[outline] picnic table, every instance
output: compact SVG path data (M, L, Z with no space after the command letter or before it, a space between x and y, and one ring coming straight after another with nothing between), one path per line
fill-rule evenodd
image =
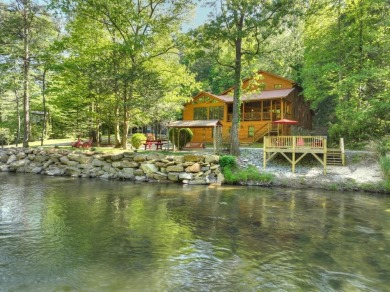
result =
M148 149L152 149L152 145L155 145L156 146L156 150L162 150L162 147L165 143L166 145L166 142L161 140L147 140L145 141L147 142L143 143L145 151L148 147Z

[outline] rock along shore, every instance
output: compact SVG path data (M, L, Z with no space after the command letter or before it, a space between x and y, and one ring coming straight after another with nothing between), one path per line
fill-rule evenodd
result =
M134 152L126 152L114 154L106 154L89 151L72 151L55 148L5 148L0 150L0 171L42 174L52 176L63 176L87 178L118 179L140 182L174 182L186 184L222 184L224 180L219 164L219 156L207 152L178 155L164 155L158 152L145 154ZM347 156L347 166L327 166L327 175L323 175L323 167L317 162L308 165L297 164L296 173L291 173L291 165L282 160L268 163L265 171L273 174L274 178L271 184L261 184L267 186L278 186L298 189L303 188L316 188L336 190L359 190L375 192L388 192L383 187L384 180L379 164L372 153L361 151L348 151ZM242 148L241 155L237 160L240 167L254 166L263 172L263 153L261 148ZM258 183L249 181L244 185L259 185Z
M5 149L0 149L0 171L10 172L31 173L41 174L51 176L63 176L93 178L110 179L119 179L143 182L180 182L186 184L202 184L221 183L223 179L219 164L219 156L215 155L197 155L167 156L159 153L145 154L141 154L134 152L126 152L115 154L107 154L82 151L71 151L52 148L9 148Z

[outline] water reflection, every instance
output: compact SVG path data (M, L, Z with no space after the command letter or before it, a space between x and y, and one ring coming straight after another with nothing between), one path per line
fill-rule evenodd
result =
M211 188L203 186L136 184L125 182L45 177L34 175L0 173L0 281L5 291L62 291L66 290L103 291L303 291L311 290L322 291L385 291L390 283L389 245L390 233L389 197L365 194L236 187Z

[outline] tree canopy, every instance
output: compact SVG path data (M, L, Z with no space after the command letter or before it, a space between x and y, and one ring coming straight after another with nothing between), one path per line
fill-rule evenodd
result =
M199 2L183 0L112 0L54 0L48 5L36 0L15 0L0 4L0 139L9 143L21 143L27 147L29 141L54 137L74 137L78 135L91 135L99 142L99 133L113 135L117 147L127 148L129 128L164 123L179 118L184 104L201 89L218 94L233 85L235 89L230 148L233 154L239 155L238 135L240 128L241 81L257 71L265 70L296 80L315 113L315 130L332 138L344 137L348 143L358 143L390 134L389 55L389 3L385 0L331 0L309 1L274 0L238 0L206 1L210 14L209 19L199 27L184 33L182 28Z

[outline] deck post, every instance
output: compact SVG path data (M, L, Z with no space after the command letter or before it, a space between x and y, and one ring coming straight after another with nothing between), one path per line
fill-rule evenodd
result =
M326 172L327 158L327 138L325 135L323 138L323 144L324 150L323 148L324 156L323 160L324 168L324 173L326 176Z
M342 165L345 166L345 154L344 143L344 139L342 138L340 138L340 149L341 153Z
M267 136L264 136L263 139L263 168L265 171L266 167L266 150Z
M292 136L292 148L293 146L292 151L292 173L295 173L296 156L296 152L295 154L296 148L295 150L296 146L296 137L294 136Z

